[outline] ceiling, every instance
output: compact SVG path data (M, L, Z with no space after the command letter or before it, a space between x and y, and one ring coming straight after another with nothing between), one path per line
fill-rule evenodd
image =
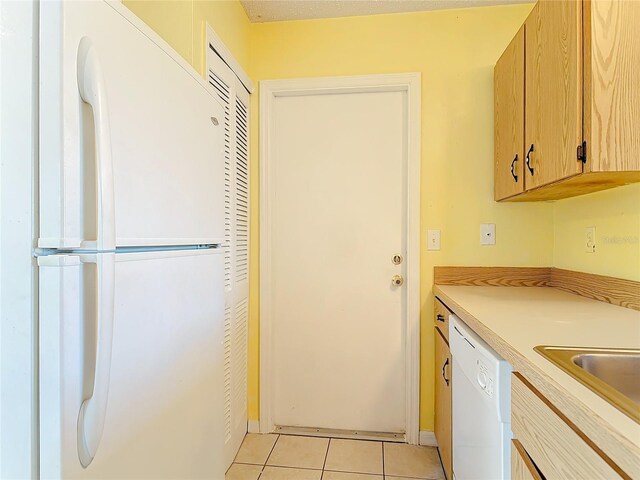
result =
M533 0L240 0L247 14L250 21L254 23L280 21L355 16L436 10L522 3L528 3Z

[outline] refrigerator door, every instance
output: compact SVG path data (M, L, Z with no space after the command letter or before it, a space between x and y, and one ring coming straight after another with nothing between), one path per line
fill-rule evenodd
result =
M40 470L42 478L88 479L143 478L196 478L223 479L223 354L224 320L223 255L217 249L82 255L53 255L39 258L40 361Z
M216 244L224 242L224 110L203 79L153 32L118 2L93 1L61 2L40 2L40 248L107 250L129 246Z

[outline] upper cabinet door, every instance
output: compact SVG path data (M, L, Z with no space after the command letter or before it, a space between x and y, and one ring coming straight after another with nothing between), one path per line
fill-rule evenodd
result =
M494 71L494 96L495 114L494 118L495 126L494 134L495 160L495 200L501 200L522 192L524 188L524 178L523 174L524 162L524 134L525 54L525 27L523 26L518 32L496 64Z
M583 164L577 158L576 149L582 142L582 2L574 0L538 2L525 23L526 62L525 145L525 183L527 190L558 181L582 172Z
M637 177L640 170L640 96L640 28L640 2L611 0L600 0L584 3L584 55L585 67L584 117L585 139L588 143L588 158L585 169L595 172L635 172Z

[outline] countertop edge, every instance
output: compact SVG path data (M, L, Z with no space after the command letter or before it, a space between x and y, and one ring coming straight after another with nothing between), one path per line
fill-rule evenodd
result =
M612 427L609 423L533 364L522 354L480 321L441 289L438 285L433 285L434 295L459 317L499 354L511 364L514 370L520 372L529 382L552 402L558 409L586 435L594 441L602 451L624 471L633 478L640 477L640 448ZM508 287L493 287L497 288L510 288Z

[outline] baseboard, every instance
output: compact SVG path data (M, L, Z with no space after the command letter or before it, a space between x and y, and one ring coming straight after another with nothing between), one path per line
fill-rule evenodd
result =
M253 420L249 419L247 423L247 427L248 433L260 433L260 421L258 420Z
M420 431L419 445L424 446L431 446L436 447L437 445L437 441L434 432L430 431Z

